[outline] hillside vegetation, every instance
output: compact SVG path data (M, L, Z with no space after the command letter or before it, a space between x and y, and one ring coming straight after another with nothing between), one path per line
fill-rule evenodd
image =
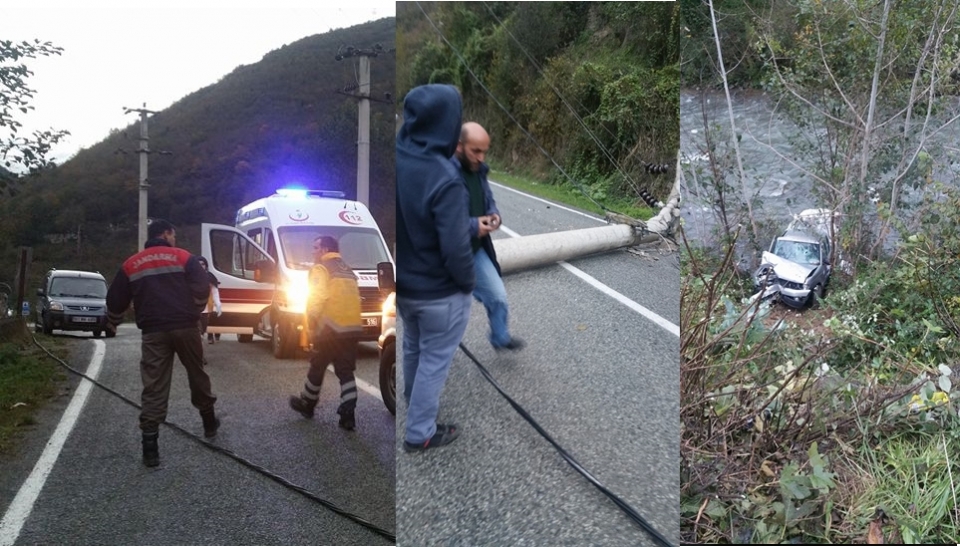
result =
M431 82L458 85L464 97L465 117L482 123L493 137L488 161L496 168L526 174L558 184L570 184L527 135L526 131L594 199L628 196L642 204L637 192L644 188L659 199L667 198L674 176L648 174L645 164L668 164L672 170L679 144L679 11L674 3L576 2L519 3L506 2L447 3L421 2L399 2L397 10L398 97L413 87ZM433 26L440 30L453 47L449 47Z
M237 209L248 201L271 194L277 187L294 182L310 187L344 191L349 198L356 197L358 101L345 93L357 93L357 57L334 60L341 45L367 50L380 43L385 51L371 61L371 101L370 207L392 248L395 227L394 118L391 103L395 84L395 19L384 19L308 37L267 53L260 62L239 67L215 83L185 97L149 118L149 216L169 219L180 228L179 245L198 253L200 222L232 224ZM111 278L122 259L135 251L137 236L139 161L138 155L139 119L131 113L129 127L113 131L101 141L57 167L19 181L14 197L0 201L0 280L13 280L16 265L15 250L20 246L34 247L31 282L51 267L99 270Z
M760 236L762 198L747 191L748 170L738 167L740 139L751 130L745 120L733 132L718 125L699 128L707 138L703 167L691 165L685 176L698 178L717 217L716 246L692 241L681 255L681 539L688 543L783 544L953 544L960 535L957 453L960 448L960 407L956 379L960 369L960 279L958 275L960 200L956 149L949 141L957 123L958 1L892 2L729 0L679 0L684 20L683 85L692 91L731 88L760 88L781 117L794 125L783 159L801 165L815 205L836 211L833 250L849 262L834 269L825 297L814 308L798 312L748 299L754 284L740 275L739 248L762 249L770 239Z

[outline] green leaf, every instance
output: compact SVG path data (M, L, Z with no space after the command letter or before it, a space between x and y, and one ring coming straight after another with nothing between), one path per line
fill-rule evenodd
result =
M798 466L792 463L784 466L781 475L780 486L781 492L785 500L793 499L800 500L807 498L812 494L810 487L810 482L807 476L797 474Z
M704 511L704 513L713 518L718 520L726 517L728 510L719 500L711 499L708 503Z
M785 517L787 526L794 524L798 521L807 517L813 513L817 508L819 504L817 500L807 500L798 507L794 507L792 503L785 504Z
M947 376L940 376L938 383L941 390L946 393L950 393L952 385L951 379Z

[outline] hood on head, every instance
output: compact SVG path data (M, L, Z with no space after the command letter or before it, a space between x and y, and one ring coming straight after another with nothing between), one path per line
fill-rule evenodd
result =
M408 92L404 100L404 123L397 137L398 145L412 145L426 151L434 151L446 157L452 156L455 152L461 129L462 104L460 94L456 87L444 84L430 84L417 87Z

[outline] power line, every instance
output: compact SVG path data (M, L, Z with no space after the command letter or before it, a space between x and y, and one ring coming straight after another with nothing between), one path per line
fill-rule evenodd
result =
M547 77L541 67L509 29L497 16L487 2L482 2L494 19L516 44L537 70L551 89L572 114L574 118L583 128L600 150L607 158L615 168L634 188L640 194L640 188L621 167L586 124L576 111ZM622 144L610 130L604 127L613 137L617 140L618 144ZM582 108L582 104L578 102Z
M441 39L454 53L465 68L478 84L490 97L497 105L550 162L557 168L564 177L576 186L587 199L606 212L614 213L619 215L626 216L613 210L598 202L583 189L582 185L572 178L539 143L492 93L484 84L472 69L461 54L453 44L444 36L442 32L427 14L418 0L415 3L423 15Z

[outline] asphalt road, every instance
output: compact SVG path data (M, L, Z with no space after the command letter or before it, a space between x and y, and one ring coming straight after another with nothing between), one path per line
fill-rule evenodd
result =
M488 322L481 304L474 303L464 342L503 387L558 442L596 478L629 504L675 545L679 539L679 338L557 264L506 276L512 332L529 343L520 353L496 353L487 342ZM456 353L441 401L440 422L455 422L463 429L460 438L449 446L416 454L402 452L405 404L398 402L397 437L397 503L398 545L654 545L652 538L572 468L499 395L461 351ZM624 250L577 259L569 264L672 323L679 325L679 271L676 253L652 247L637 255ZM505 227L494 237L507 237L506 230L525 235L601 226L602 222L497 186L493 188Z
M139 411L108 392L94 388L16 540L16 544L135 545L385 545L393 542L179 432L162 426L160 438L161 466L150 470L142 465L137 420ZM298 393L308 368L306 358L278 361L269 353L268 342L258 338L251 344L240 344L233 335L224 335L220 343L205 346L221 427L213 443L388 531L395 531L395 421L378 397L360 390L357 411L358 430L350 433L337 428L338 381L328 370L314 420L307 420L287 407L287 396ZM133 325L122 325L117 337L96 343L88 335L54 334L74 348L71 364L84 371L97 343L107 345L98 380L139 404L139 332ZM78 382L71 378L73 387L38 415L38 424L14 457L0 465L0 516L4 515L34 465ZM202 427L198 413L190 404L184 369L176 362L168 420L201 437ZM376 345L362 344L357 377L377 387L378 363Z

